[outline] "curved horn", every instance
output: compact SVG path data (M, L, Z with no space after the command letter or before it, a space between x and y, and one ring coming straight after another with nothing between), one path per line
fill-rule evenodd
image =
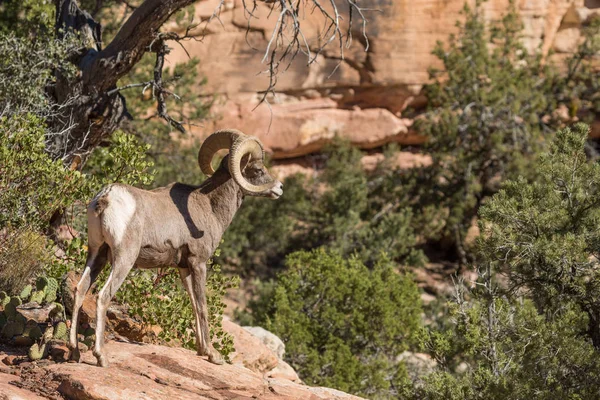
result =
M242 158L249 153L251 159L264 159L264 150L259 140L256 137L248 136L239 139L235 142L230 152L229 169L232 176L236 183L248 192L257 193L263 192L273 187L273 183L269 183L260 185L255 185L247 181L243 176L241 172L242 167L241 164Z
M246 135L240 131L235 129L223 129L213 133L207 137L201 146L198 155L198 163L203 173L209 176L215 173L212 167L211 163L214 156L220 149L231 149L238 138L246 137Z

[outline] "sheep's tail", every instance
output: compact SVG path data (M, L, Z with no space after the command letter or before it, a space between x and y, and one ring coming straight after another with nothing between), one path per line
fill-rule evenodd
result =
M108 206L109 202L108 195L113 185L109 185L101 190L94 198L88 207L93 212L96 217L100 216Z

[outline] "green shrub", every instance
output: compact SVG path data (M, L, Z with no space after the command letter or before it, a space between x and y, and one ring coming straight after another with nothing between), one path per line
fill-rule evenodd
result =
M413 391L409 390L404 394L406 398L429 399L596 399L600 382L600 326L598 322L600 278L597 255L600 233L598 223L600 216L600 164L586 160L585 149L589 128L582 124L572 129L562 129L557 135L548 153L543 154L537 167L539 178L530 184L523 179L508 181L480 212L482 234L477 244L479 280L472 290L458 289L457 301L452 307L451 323L445 331L433 331L424 337L425 345L439 362L442 369L425 378ZM451 367L465 362L466 372L454 375Z
M117 131L111 137L106 146L102 146L96 149L86 166L84 171L98 181L98 187L104 184L115 183L120 183L137 186L148 186L153 183L154 178L154 174L153 170L154 164L149 158L147 153L150 149L150 145L143 143L132 134L128 134L122 131Z
M118 301L127 305L129 314L141 320L144 324L161 326L159 337L168 342L174 341L179 343L186 348L195 349L195 337L194 330L195 318L188 294L183 287L177 269L169 268L157 275L153 272L142 270L135 270L130 274L117 294ZM207 300L211 338L216 349L227 358L229 354L235 350L233 346L233 338L227 333L223 331L221 323L225 305L223 301L225 290L237 286L238 282L237 278L224 276L219 265L211 262L208 266L207 289Z
M559 309L566 304L574 303L589 316L589 327L587 335L600 350L600 271L596 256L600 239L598 224L600 217L600 164L588 161L585 152L585 145L590 128L582 123L571 129L565 128L559 132L548 153L543 155L538 168L540 176L534 183L528 183L521 179L507 182L500 193L481 211L485 239L481 241L481 258L492 264L497 271L507 275L513 290L527 289L540 309L548 310Z
M0 117L0 226L11 226L15 228L25 226L38 230L43 229L54 212L71 204L78 199L88 197L90 188L81 172L65 169L61 162L52 160L45 151L45 126L43 120L31 114L20 114L9 117Z
M233 222L224 235L223 253L228 262L242 267L242 272L255 273L263 277L283 268L286 255L297 250L308 250L322 246L328 247L346 256L357 254L369 267L375 263L381 252L385 252L394 260L407 265L421 265L426 260L421 250L416 249L417 239L414 229L413 212L397 199L382 198L378 190L381 171L371 175L363 170L360 160L362 155L359 150L342 141L338 141L326 151L327 160L326 165L319 175L313 178L296 175L284 180L285 195L275 202L249 199L245 201Z
M10 117L0 117L0 225L5 228L0 234L0 289L12 292L24 286L26 281L38 272L43 265L54 255L46 237L40 234L45 230L52 215L57 211L74 203L77 199L87 197L91 191L91 186L85 176L79 172L65 169L60 161L54 161L46 154L44 140L46 131L42 120L31 114L17 114Z
M270 306L273 314L260 316L261 309L254 316L286 343L286 359L308 384L328 386L373 398L390 398L395 396L397 388L407 377L404 367L396 358L414 343L420 328L421 306L419 292L410 275L397 272L388 259L382 256L372 269L367 268L356 256L346 259L333 252L320 249L311 252L301 251L289 255L286 262L288 269L278 276Z
M454 243L459 261L464 264L468 260L464 243L466 234L483 200L498 190L500 181L520 176L533 177L536 171L529 167L530 162L543 147L545 133L551 132L542 117L553 109L552 97L547 95L543 77L544 71L539 58L528 54L521 43L522 24L513 4L500 23L486 28L480 0L474 9L464 5L465 23L457 23L460 30L458 36L451 36L447 45L438 43L433 53L443 64L442 70L431 69L431 76L434 82L426 87L429 111L418 121L417 130L429 137L426 149L432 158L432 166L419 170L420 176L414 186L414 201L418 209L426 209L435 229L427 229L429 237L436 239L443 238Z

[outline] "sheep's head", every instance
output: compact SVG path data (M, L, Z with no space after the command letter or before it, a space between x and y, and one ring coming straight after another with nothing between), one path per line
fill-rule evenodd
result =
M283 184L271 176L264 165L264 151L261 143L256 137L248 136L237 130L228 129L215 132L208 137L201 146L198 157L199 166L204 174L209 175L215 174L210 162L217 152L222 149L229 149L230 153L222 162L226 164L233 179L246 195L268 197L276 199L283 194Z

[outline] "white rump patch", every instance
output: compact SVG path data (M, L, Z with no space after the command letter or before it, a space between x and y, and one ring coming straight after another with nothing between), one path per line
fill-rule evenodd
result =
M102 219L102 223L105 233L110 239L108 244L119 245L122 240L128 225L132 218L136 209L136 203L134 198L125 188L118 186L112 186L108 194L108 206L103 212Z

